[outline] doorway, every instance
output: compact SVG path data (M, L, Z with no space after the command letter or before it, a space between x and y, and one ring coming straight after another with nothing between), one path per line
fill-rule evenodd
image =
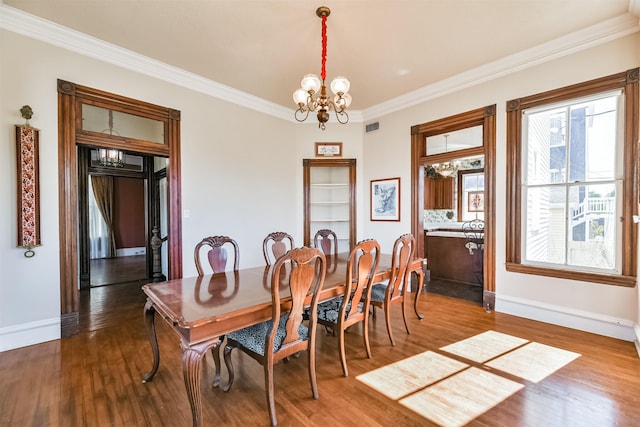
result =
M421 256L425 255L426 238L425 231L425 206L429 192L425 185L430 169L428 165L447 163L446 172L440 175L450 176L454 170L452 166L456 159L475 159L482 157L484 161L483 175L482 206L483 226L481 260L477 261L481 264L482 306L487 310L493 310L495 305L495 185L495 122L496 106L492 105L412 127L412 232L416 238L416 251ZM447 149L448 138L441 138L443 150L432 150L437 145L432 138L439 136L450 135L455 132L462 134L475 129L479 130L479 142L452 150ZM469 210L469 206L457 209L459 217ZM462 222L456 221L461 230L442 230L446 232L462 232ZM456 257L444 255L443 262L450 261ZM427 257L427 266L433 261ZM454 182L448 183L453 188ZM460 244L460 248L468 249ZM441 187L445 188L443 180ZM475 274L475 270L470 271Z
M159 238L166 237L167 229L167 201L166 171L168 159L130 152L122 155L123 161L115 166L100 163L98 149L86 146L78 146L78 162L79 238L81 242L79 255L81 291L96 287L128 282L148 282L167 277L167 262L153 263L154 251L159 251L159 257L166 259L166 243L155 249L151 241L155 228ZM88 168L81 164L87 162Z
M59 154L60 260L61 336L66 338L79 332L80 282L89 278L80 276L79 271L89 271L89 267L81 265L88 257L81 259L79 254L88 253L86 246L89 239L79 234L87 227L81 227L81 220L86 217L87 203L80 203L78 194L86 194L87 180L78 177L89 175L89 150L82 147L99 147L144 155L150 165L145 170L155 175L156 169L153 165L155 157L167 159L165 176L167 197L166 268L169 279L182 276L180 149L180 115L179 111L64 81L58 79ZM92 128L86 118L94 114L110 113L108 118L115 117L137 123L121 135L113 132L106 133L99 128ZM151 264L147 256L146 265ZM142 134L136 131L142 129Z

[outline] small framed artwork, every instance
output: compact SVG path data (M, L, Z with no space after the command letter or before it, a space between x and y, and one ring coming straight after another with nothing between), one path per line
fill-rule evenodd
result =
M315 142L315 157L342 157L342 143L323 143Z
M472 191L468 193L468 212L484 212L484 191Z
M395 178L390 178L371 181L371 204L370 215L371 221L400 221L400 177Z

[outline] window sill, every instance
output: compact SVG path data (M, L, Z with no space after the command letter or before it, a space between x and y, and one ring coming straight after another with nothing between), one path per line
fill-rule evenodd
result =
M608 274L602 274L588 273L569 270L547 268L528 266L515 263L506 263L506 270L512 272L535 275L582 281L587 282L626 287L634 287L636 284L636 276L628 276Z

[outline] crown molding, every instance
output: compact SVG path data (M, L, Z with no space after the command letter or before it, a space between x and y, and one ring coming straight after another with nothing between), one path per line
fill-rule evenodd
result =
M103 41L83 33L62 26L0 3L0 28L13 32L136 72L174 84L281 119L294 122L294 109L285 107L203 77ZM364 122L488 81L640 31L640 24L637 18L640 14L640 0L630 0L628 13L521 52L467 71L363 110L354 110L349 112L351 122Z
M232 103L286 120L293 120L293 110L252 95L184 70L150 58L82 33L18 10L4 4L0 4L0 28L35 39L102 61L199 92Z
M637 18L640 18L640 0L629 0L629 7L628 9L629 13Z
M472 69L368 108L363 111L363 119L367 121L473 86L546 62L584 50L640 31L640 24L637 18L628 13L548 42ZM639 4L640 0L631 0L630 5L634 3Z

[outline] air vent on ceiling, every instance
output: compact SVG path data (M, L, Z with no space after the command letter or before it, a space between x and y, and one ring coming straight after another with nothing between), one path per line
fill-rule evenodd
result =
M379 122L373 122L375 123L367 124L364 131L369 132L374 131L379 129Z

